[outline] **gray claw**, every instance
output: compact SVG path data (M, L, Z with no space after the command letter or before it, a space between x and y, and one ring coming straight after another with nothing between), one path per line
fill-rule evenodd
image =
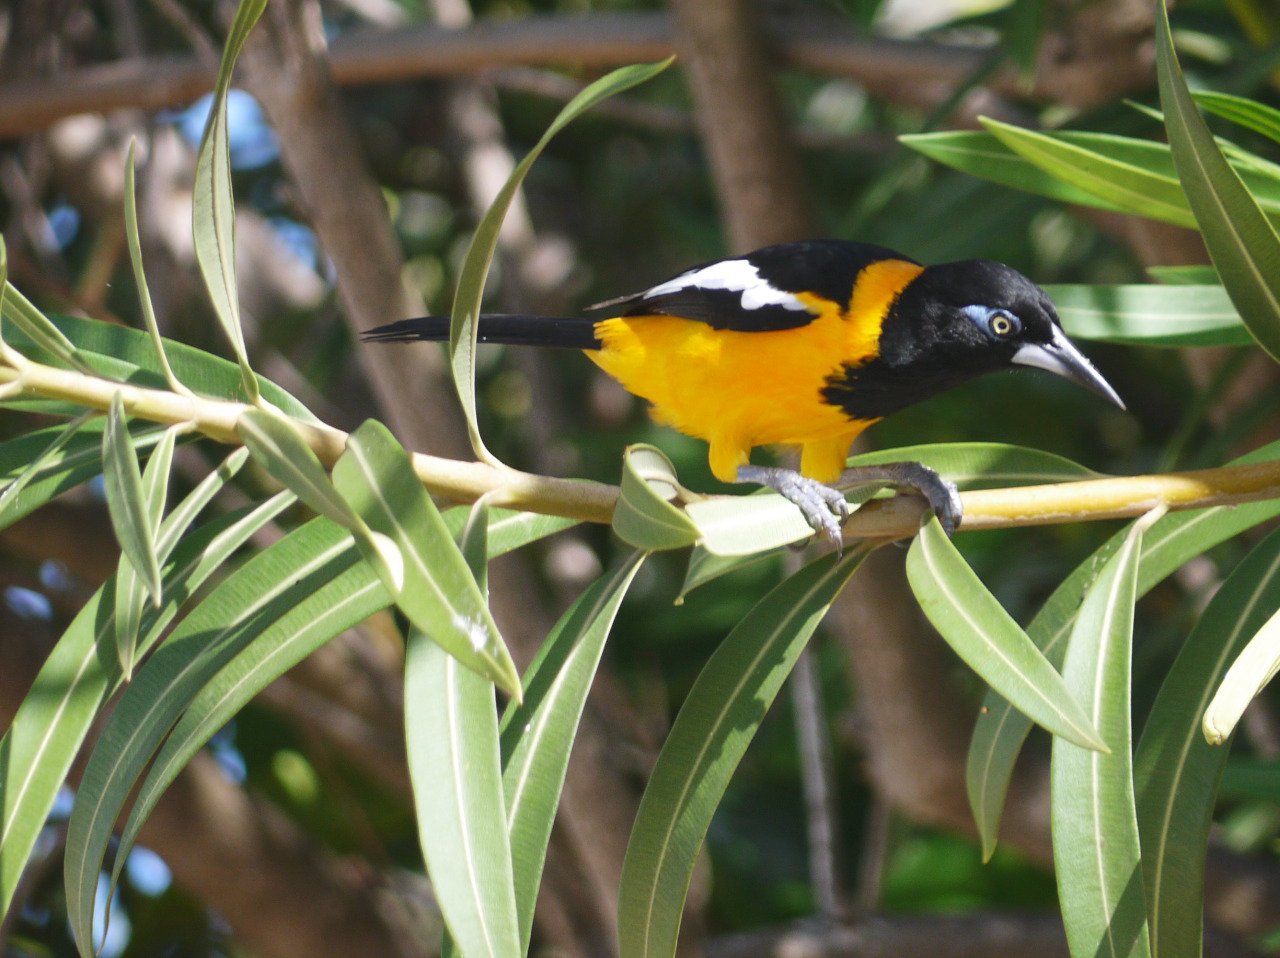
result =
M871 483L888 483L913 489L926 499L948 536L953 534L963 516L963 507L956 485L942 477L934 470L917 462L901 462L877 466L858 467L847 470L839 480L841 486Z
M747 465L739 468L737 481L756 483L771 488L798 507L809 525L816 533L820 533L840 550L843 544L841 525L850 515L849 503L839 491L789 469Z

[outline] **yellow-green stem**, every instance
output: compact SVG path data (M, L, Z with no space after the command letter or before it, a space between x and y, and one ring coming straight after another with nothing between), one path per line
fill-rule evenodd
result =
M965 492L962 496L964 516L959 529L976 530L1140 516L1161 503L1174 510L1233 504L1280 496L1280 461L1188 472L1097 479L1074 482ZM14 366L0 366L0 395L19 387L23 394L65 400L88 408L107 409L115 392L120 392L128 415L165 424L185 424L216 441L239 445L236 423L248 404L134 386L25 360ZM618 487L592 481L552 478L476 462L465 462L416 453L411 457L418 476L432 495L466 503L488 494L492 505L601 523L611 522ZM923 503L918 498L906 496L872 502L857 511L845 526L845 539L896 539L911 536L919 526ZM328 425L293 421L322 462L331 465L344 450L347 434Z

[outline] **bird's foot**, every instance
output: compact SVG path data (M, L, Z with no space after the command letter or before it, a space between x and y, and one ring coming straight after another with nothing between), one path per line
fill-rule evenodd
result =
M849 504L839 491L790 469L750 465L743 465L738 468L737 480L767 486L798 507L806 520L814 531L823 535L840 550L843 544L841 526L850 514Z
M957 487L934 470L918 462L900 462L871 466L860 466L846 470L837 481L842 488L868 484L885 484L916 491L926 499L947 535L952 535L963 517L963 507Z

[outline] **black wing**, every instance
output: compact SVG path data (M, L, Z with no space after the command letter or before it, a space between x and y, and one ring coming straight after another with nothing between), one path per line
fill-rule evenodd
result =
M704 322L714 328L748 332L774 331L801 327L812 321L817 314L794 294L809 293L846 307L858 274L865 266L887 259L908 259L885 247L845 241L826 240L781 244L760 249L746 255L704 263L644 291L595 304L590 310L623 307L621 316L668 315Z

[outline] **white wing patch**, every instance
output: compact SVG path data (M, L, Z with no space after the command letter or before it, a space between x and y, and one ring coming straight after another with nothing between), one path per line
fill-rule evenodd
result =
M771 285L760 276L755 266L744 259L730 259L720 261L698 269L691 270L648 290L645 295L651 297L678 292L689 287L711 290L723 290L740 293L740 305L745 310L754 310L769 306L779 306L787 310L806 311L808 307L792 294Z

